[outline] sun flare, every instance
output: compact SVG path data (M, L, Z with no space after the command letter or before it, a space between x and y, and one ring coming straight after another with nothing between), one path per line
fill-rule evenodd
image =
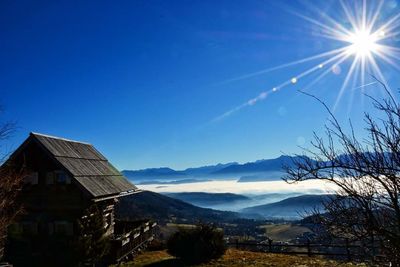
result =
M353 33L349 35L347 41L351 44L347 49L347 53L352 54L358 57L365 57L378 52L379 45L377 44L378 38L378 34L376 33L372 33L365 29L361 29L363 30L357 30Z
M345 91L349 90L353 96L356 87L363 93L365 87L376 84L378 80L387 86L387 90L391 91L381 69L382 65L400 71L400 50L399 46L400 38L400 13L396 12L390 14L391 6L384 1L377 1L358 0L354 1L337 1L342 9L332 16L320 9L311 2L307 6L317 14L317 18L294 11L289 11L294 15L311 24L313 37L328 40L338 47L336 48L293 61L234 78L224 82L230 82L240 80L290 67L308 62L316 62L314 65L290 76L285 80L262 92L267 94L277 92L288 86L297 86L302 83L302 90L308 90L320 81L332 74L342 80L335 102L331 110L335 111ZM256 97L215 118L213 121L218 121L248 106L252 106L264 98ZM305 77L313 74L318 75L306 84L303 81Z

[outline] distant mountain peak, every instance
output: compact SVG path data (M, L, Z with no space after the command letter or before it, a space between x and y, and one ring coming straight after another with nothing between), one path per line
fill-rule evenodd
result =
M283 166L293 166L294 160L300 158L299 156L294 156L282 155L277 158L271 159L258 160L254 162L252 162L230 166L226 167L214 173L219 174L223 174L244 173L264 172L273 171L283 171Z
M293 160L301 157L299 156L294 156L282 155L273 159L261 159L253 162L249 162L241 164L235 162L223 163L219 163L215 165L211 165L198 167L188 168L184 170L175 170L168 167L152 168L140 170L125 170L121 172L129 178L135 179L136 178L151 178L153 179L159 177L178 178L184 176L189 177L213 175L238 174L239 173L255 173L275 171L283 171L283 166L290 166L293 164Z

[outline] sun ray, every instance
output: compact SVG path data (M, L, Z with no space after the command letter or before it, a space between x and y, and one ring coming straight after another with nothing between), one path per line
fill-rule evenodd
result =
M217 83L218 84L224 84L249 78L264 74L281 69L293 66L304 63L323 58L344 52L347 48L345 47L340 47L342 48L335 49L315 55L311 56L298 60L286 63L259 71L247 74L237 77L230 79Z
M400 48L391 46L383 45L379 45L380 49L377 51L384 53L391 54L396 53L400 53Z
M398 59L398 57L395 57L390 54L386 54L382 53L381 55L380 53L380 58L397 70L399 70L400 72L400 66L396 64L394 60Z
M315 66L295 76L298 79L302 78L307 75L311 73L320 68L320 65L324 65L323 66L330 64L333 61L340 58L344 57L346 54L347 53L343 52L339 54L322 62Z
M366 0L363 0L362 5L362 28L365 29L367 28L367 13L366 4Z
M310 88L323 78L330 72L330 68L338 65L346 61L349 63L346 74L338 92L333 107L333 111L336 110L340 102L345 91L350 90L352 100L355 91L354 88L359 88L363 91L366 86L374 83L365 83L367 75L372 75L387 85L388 84L381 70L377 60L380 59L379 63L385 63L396 70L400 70L399 60L400 58L400 48L391 45L394 37L400 36L400 13L383 20L381 16L383 12L384 1L370 2L366 0L354 1L352 6L349 1L340 0L339 5L343 12L337 16L344 16L341 18L333 18L312 4L308 9L319 15L319 19L302 14L293 10L288 11L313 25L317 26L320 31L312 33L313 37L319 37L329 40L335 41L342 47L298 60L237 77L223 82L224 83L240 80L263 74L308 62L318 60L322 60L313 66L297 74L275 86L270 90L264 91L256 97L242 104L218 117L223 118L232 114L248 106L252 106L259 101L265 99L270 93L274 93L291 84L296 84L305 77L323 68L326 68L321 73L304 87L306 89ZM340 22L343 18L346 19L348 24ZM355 87L357 83L361 84L361 87ZM348 112L351 104L351 100L348 104Z
M340 3L345 14L347 19L350 23L353 29L358 27L355 17L352 15L347 4L345 4L343 0L340 0Z
M329 33L320 35L325 38L351 43L347 53L355 55L353 61L341 87L334 105L335 110L351 78L354 84L357 76L361 80L361 84L365 84L366 73L372 70L382 81L386 81L376 61L375 56L382 59L396 69L400 69L396 63L399 57L395 55L395 52L400 50L399 48L383 45L378 42L385 40L396 35L395 30L399 24L400 14L395 15L385 22L377 30L373 31L376 27L376 23L383 5L383 1L379 2L374 8L367 9L367 0L362 0L361 5L356 4L351 8L348 3L341 0L340 3L347 19L350 23L352 28L352 32L346 30L336 31L322 22L300 15L304 19L321 27ZM323 18L335 26L336 24L329 16L322 15ZM340 30L344 27L338 27ZM332 36L333 33L337 36Z
M335 103L333 107L333 111L335 111L340 100L343 94L345 88L355 69L358 64L359 59L357 58L353 61L348 73L347 73L344 81L338 93L338 95L336 99Z
M370 61L373 72L374 71L373 75L378 76L377 78L385 85L387 89L391 94L394 98L394 95L390 86L387 81L387 80L383 74L379 66L374 58L371 58L371 61ZM394 99L396 99L395 97Z
M349 115L351 110L354 97L355 91L355 89L363 88L365 85L366 84L362 84L361 86L356 87L357 80L355 76L356 75L352 75L352 81L351 88L353 88L350 93L350 98L347 104L347 107L346 112L347 116ZM359 70L359 66L358 64L355 68L354 72L357 73Z
M337 38L339 35L346 36L346 35L352 33L343 27L339 28L343 31L340 31L312 18L309 17L299 13L292 11L293 14L320 27L325 30L325 34L326 38L337 39Z
M399 13L391 18L378 28L381 30L385 30L389 31L393 30L393 29L398 27L399 26L393 23L399 23L400 15Z
M329 27L332 31L333 32L341 32L345 34L349 34L351 32L347 29L341 24L328 15L326 12L324 12L316 6L314 5L309 5L307 6L317 14L319 14L326 20L334 26L338 28L339 28L339 30L331 27ZM293 12L294 14L306 17L306 18L310 19L312 18L307 17L296 12ZM322 24L324 23L320 22L318 22ZM315 20L313 20L313 21L317 21Z
M342 58L346 56L346 54L347 53L343 52L331 58L301 73L296 75L280 84L275 87L277 88L281 88L292 83L297 83L298 80L306 76L320 68L320 65L327 65L333 61L337 59L338 59ZM295 82L293 82L293 79L295 79ZM341 63L343 60L339 62ZM334 63L337 64L339 63Z
M324 71L308 84L303 88L304 91L308 90L310 88L324 77L333 70L330 68L326 68L326 70ZM332 66L339 65L343 62L348 58L348 55L342 55L344 56L337 61L331 64Z
M370 31L374 30L371 28L374 26L381 11L384 1L380 1L378 4L378 5L375 12L373 14L372 19L371 17L370 22L368 26L368 30Z

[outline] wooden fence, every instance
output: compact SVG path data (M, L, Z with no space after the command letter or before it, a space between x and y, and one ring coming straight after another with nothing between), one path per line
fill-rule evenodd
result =
M365 246L353 244L346 240L343 244L314 244L310 242L306 242L305 244L294 244L278 243L271 240L260 243L244 242L236 241L227 243L228 247L233 247L239 249L249 250L263 252L274 253L289 254L306 255L310 256L319 255L337 258L345 259L349 261L354 260L368 260L379 261L385 258L380 253L380 248L377 246Z

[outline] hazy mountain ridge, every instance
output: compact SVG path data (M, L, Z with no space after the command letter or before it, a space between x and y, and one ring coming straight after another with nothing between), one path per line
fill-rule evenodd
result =
M262 180L262 176L272 176L267 172L272 172L275 174L279 172L283 172L283 166L294 166L293 163L296 160L301 160L302 157L298 156L284 156L284 155L274 159L264 159L242 164L236 162L232 162L224 164L219 163L215 165L197 167L195 168L188 168L184 170L175 170L167 167L157 168L153 168L138 170L123 170L122 173L128 178L133 179L138 178L143 179L152 178L152 180L163 179L183 178L201 176L220 176L232 174L251 174L258 173L259 175L256 180ZM240 182L243 182L247 179L245 178Z
M182 193L164 193L164 195L190 203L190 204L202 206L209 205L213 205L225 203L229 202L230 203L240 201L245 201L251 199L243 195L231 193L217 193L195 192L184 192Z
M183 172L185 171L177 171L167 167L162 167L158 168L151 168L139 170L123 170L122 172L127 178L142 177L175 177L184 176L187 174Z
M294 167L294 162L307 159L300 156L281 156L274 159L260 160L243 164L231 163L200 167L177 171L170 168L155 168L133 171L122 171L125 175L138 185L155 184L166 185L169 189L164 191L163 195L147 191L133 196L121 202L120 214L127 216L132 216L136 214L145 215L159 219L179 218L183 220L192 220L196 218L200 220L207 220L211 218L216 221L220 219L235 217L263 218L274 219L280 218L296 220L314 208L321 208L323 201L327 195L297 195L302 194L314 194L314 192L304 192L300 193L292 192L264 194L253 194L215 193L205 192L201 190L195 192L190 184L202 181L217 182L221 179L233 179L236 184L248 182L274 181L279 180L285 175L283 166ZM178 185L183 183L187 187L183 191L175 190L174 184ZM225 185L227 181L221 181ZM243 183L243 187L249 186Z
M256 181L262 180L263 175L268 180L272 174L276 174L284 171L284 167L295 167L295 161L311 160L304 156L294 156L282 155L277 158L256 160L256 161L240 164L236 162L232 162L224 164L220 163L215 165L203 166L192 168L188 168L184 170L175 170L167 167L143 169L139 170L123 170L122 173L128 178L162 178L173 178L204 176L213 176L235 174L252 174L244 176L241 182L253 180ZM352 160L351 155L341 154L337 159L344 160ZM364 156L375 157L380 153L366 152ZM385 151L384 156L387 157L391 155ZM325 164L329 166L330 162L326 160ZM254 173L258 177L251 177Z
M250 198L242 195L221 193L219 194L212 194L195 192L183 193L171 193L167 195L147 191L146 191L121 198L116 208L116 214L118 218L140 219L145 218L150 218L161 221L176 220L192 222L200 221L211 222L224 222L240 218L265 219L277 219L298 220L303 216L307 216L314 208L323 209L323 202L328 200L335 195L328 194L320 195L304 195L287 198L283 200L267 204L253 206L242 209L238 212L225 211L208 208L204 208L194 205L197 196L197 201L207 201L207 199L215 204L222 198L223 200L232 199L232 203L239 199L245 200ZM183 199L189 200L192 204L182 200Z
M319 195L304 195L293 197L288 198L280 201L268 204L260 205L255 206L242 209L240 212L244 214L258 214L266 218L286 218L299 219L301 216L306 215L314 209L323 209L323 202L328 201L330 198L336 196L331 194L323 194Z
M122 173L128 178L176 178L185 177L192 176L190 177L197 176L205 176L213 173L221 169L234 165L239 164L236 162L233 162L224 164L220 163L215 165L204 166L193 168L188 168L184 170L176 170L166 167L156 168L152 168L137 170L123 170Z
M136 185L145 185L152 184L169 185L184 184L189 183L208 182L213 180L205 179L197 179L189 178L187 179L175 180L169 181L171 180L166 181L154 180L147 180L136 183Z
M282 200L290 198L301 195L303 194L298 193L276 193L256 195L251 195L228 193L220 193L198 192L185 192L175 193L167 192L162 194L166 195L172 198L178 199L191 204L197 206L204 208L208 208L225 211L241 212L244 208L258 206L278 202ZM252 216L253 217L262 218L262 215ZM244 217L249 217L247 213Z
M226 164L221 163L214 165L205 166L192 168L188 168L184 170L185 173L189 175L198 175L211 174L224 168L231 166L237 165L240 163L235 162L232 162L228 163L224 163Z
M240 164L229 166L215 172L215 174L222 174L243 173L257 173L262 172L279 171L283 171L285 166L294 166L294 161L298 160L302 160L303 157L297 156L287 156L283 155L274 159L270 159L258 160L254 162L244 163L246 164Z

